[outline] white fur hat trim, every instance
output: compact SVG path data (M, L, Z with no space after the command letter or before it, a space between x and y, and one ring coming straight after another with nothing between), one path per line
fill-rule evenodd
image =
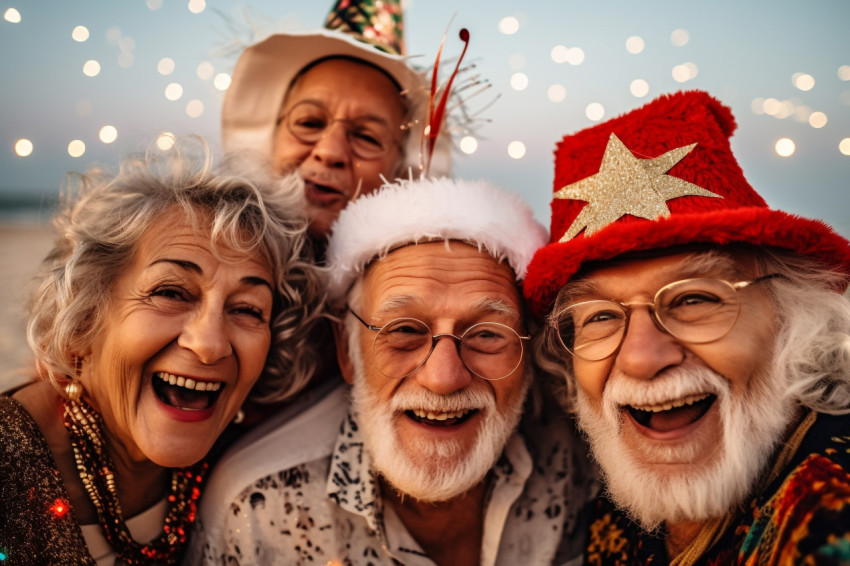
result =
M436 240L460 240L477 246L499 260L507 260L519 280L523 278L534 253L548 241L547 231L534 217L530 206L518 196L483 180L457 180L439 178L407 181L386 185L376 192L361 197L350 203L341 213L333 228L327 252L327 260L330 271L329 296L334 302L342 299L356 279L370 262L403 245Z

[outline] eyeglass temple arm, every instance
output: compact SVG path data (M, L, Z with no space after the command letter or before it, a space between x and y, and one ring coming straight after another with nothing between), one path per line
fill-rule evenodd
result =
M362 318L348 305L346 305L346 309L349 312L368 329L372 331L379 332L382 328L369 324Z

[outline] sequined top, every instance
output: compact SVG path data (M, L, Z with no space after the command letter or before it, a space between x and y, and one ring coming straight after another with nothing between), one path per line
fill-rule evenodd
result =
M850 565L850 415L837 416L810 413L775 460L772 472L765 478L761 491L743 505L740 511L706 524L691 545L675 561L668 562L663 535L651 536L643 532L609 501L603 498L598 499L590 528L585 564L610 566L639 564L663 566L667 564L717 566L733 564L782 566L793 564Z
M0 395L0 503L0 553L6 557L0 560L3 566L34 566L38 565L67 566L96 565L89 552L59 472L46 440L30 415L17 401L6 395Z
M312 435L319 440L308 442L299 450L307 455L324 437L315 427L335 427L334 442L320 457L314 454L295 465L239 485L245 488L229 501L203 500L186 564L362 564L424 566L434 565L389 505L384 504L368 452L364 450L356 418L344 402L337 404L335 416L322 407L321 419L310 420L310 411L299 417L305 424L302 431L291 421L276 450L291 456L300 439ZM481 565L564 564L580 560L584 529L582 510L595 491L595 476L586 458L586 448L572 431L572 421L562 414L549 420L525 418L521 432L514 433L491 472L488 497L485 502ZM216 474L227 473L226 459L214 471L209 484L214 484Z

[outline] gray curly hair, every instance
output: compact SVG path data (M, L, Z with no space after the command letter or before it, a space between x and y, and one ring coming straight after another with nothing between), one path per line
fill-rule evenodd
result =
M256 401L271 402L289 398L305 386L316 369L318 354L311 330L323 316L325 286L323 270L315 265L312 248L307 239L301 182L296 176L273 179L259 174L268 167L244 156L228 156L214 169L211 151L202 139L191 136L178 139L169 151L153 150L124 160L117 175L100 168L68 176L55 220L56 242L43 263L29 308L27 339L34 352L41 377L48 379L59 389L74 375L79 352L86 352L102 328L113 284L131 261L141 239L156 219L174 208L180 209L196 228L208 227L213 251L227 247L241 254L259 253L270 266L276 286L271 323L272 341L263 372L251 394Z

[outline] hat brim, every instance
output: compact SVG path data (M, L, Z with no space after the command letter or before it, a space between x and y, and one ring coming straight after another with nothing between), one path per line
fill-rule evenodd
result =
M623 219L587 237L582 235L563 243L551 243L537 251L529 266L524 288L529 306L535 315L542 318L550 311L558 292L586 262L611 260L625 253L678 246L685 242L692 244L709 244L721 246L740 243L774 247L787 250L816 259L828 267L847 274L850 282L850 247L848 241L823 222L761 207L746 207L741 209L676 215L649 222L639 219Z
M284 97L293 80L304 67L323 58L337 56L357 58L378 67L390 75L401 87L409 108L417 116L423 114L421 108L427 101L427 82L424 74L410 65L411 57L389 54L340 31L322 30L316 32L276 34L247 48L240 57L233 72L230 86L225 94L222 107L222 143L226 150L253 150L271 159L277 117ZM424 123L410 129L406 155L418 157L419 141Z

